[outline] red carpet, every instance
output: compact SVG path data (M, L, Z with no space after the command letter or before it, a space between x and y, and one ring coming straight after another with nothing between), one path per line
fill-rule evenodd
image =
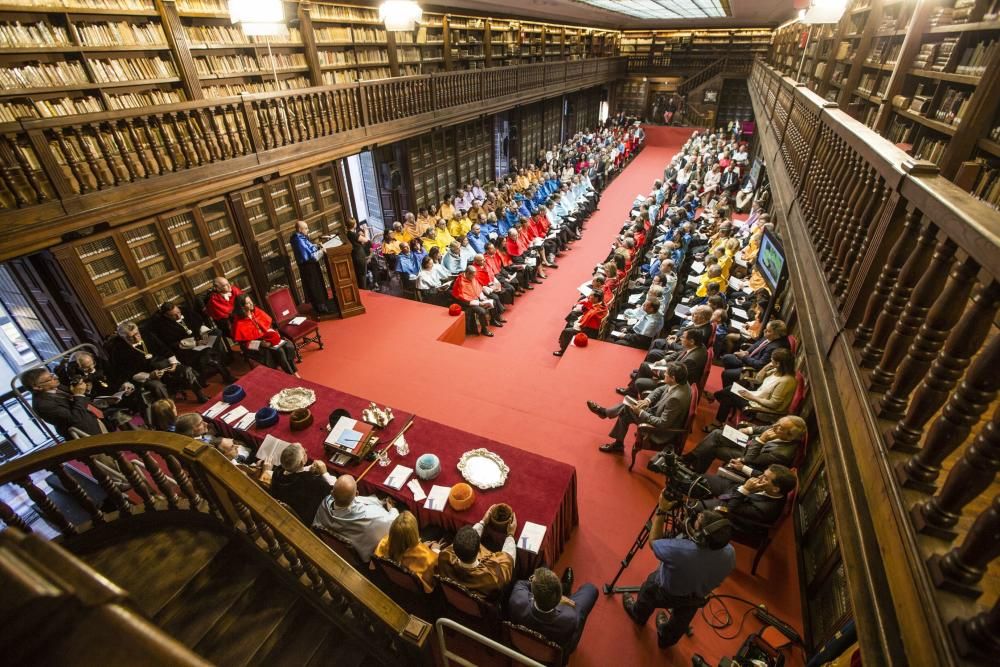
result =
M644 470L647 454L642 454L634 473L628 473L625 459L597 452L597 446L607 441L611 423L597 418L586 409L587 398L611 405L617 398L613 387L623 384L642 356L640 351L598 341L581 350L571 346L562 359L551 356L565 315L577 298L576 289L605 255L636 194L647 193L667 162L691 133L691 129L647 127L647 146L604 193L597 213L588 221L583 239L561 258L546 283L518 300L494 339L470 338L461 346L439 340L454 323L443 308L364 291L365 316L322 323L325 351L305 350L300 372L308 379L576 466L578 477L580 525L555 569L573 565L577 583L610 581L656 501L663 480ZM747 606L728 601L735 625L722 631L731 641L719 638L699 615L693 625L695 634L665 652L657 649L652 621L637 629L621 610L621 596L601 597L589 620L584 637L573 658L573 665L654 664L689 665L692 653L699 653L712 664L736 651L745 637L761 625L750 617L738 635L736 627ZM792 524L787 521L753 578L749 573L752 551L737 545L738 568L720 590L765 605L772 613L802 631L797 565ZM648 548L638 555L619 584L639 584L655 566ZM698 436L713 412L703 404L695 428ZM412 448L433 450L434 443L411 442ZM717 368L709 381L709 389L720 386ZM802 663L799 654L789 656L793 665Z

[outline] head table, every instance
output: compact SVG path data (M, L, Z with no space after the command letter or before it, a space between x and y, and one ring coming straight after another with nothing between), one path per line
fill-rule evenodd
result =
M403 503L415 513L421 525L435 525L451 532L478 521L492 504L505 502L514 509L518 522L518 538L526 520L543 525L546 529L539 555L518 548L517 571L523 577L542 562L554 566L579 519L576 494L576 471L572 466L417 416L404 436L409 445L409 453L401 458L394 447L389 447L390 465L383 467L376 464L359 483L360 493L387 495ZM249 439L259 445L268 434L285 441L301 443L312 459L325 461L333 475L350 474L357 478L371 463L365 460L349 466L337 466L327 458L324 448L329 414L337 408L347 409L352 418L360 420L361 412L371 401L262 366L258 366L237 381L247 394L238 404L253 412L268 405L272 396L284 388L305 387L315 391L316 401L309 408L314 418L313 424L304 430L291 431L288 413L282 413L277 424L260 430L252 424L246 431L237 431L221 419L228 410L212 420L221 434ZM417 457L425 453L434 453L441 461L441 474L432 481L419 481L426 494L433 484L449 487L464 480L456 465L464 452L482 447L500 456L510 469L506 483L502 488L486 490L475 489L475 502L469 509L458 512L447 506L443 511L425 510L422 501L417 504L406 484L398 491L382 483L398 463L415 470ZM379 440L375 450L382 450L410 420L411 414L393 407L394 418L385 428L374 431ZM203 412L223 398L221 392L198 409Z

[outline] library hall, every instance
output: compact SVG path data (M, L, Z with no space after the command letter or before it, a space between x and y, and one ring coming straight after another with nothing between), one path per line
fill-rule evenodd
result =
M997 663L1000 634L1000 0L389 0L0 0L0 588L0 647L6 664L81 667L632 667L975 667Z

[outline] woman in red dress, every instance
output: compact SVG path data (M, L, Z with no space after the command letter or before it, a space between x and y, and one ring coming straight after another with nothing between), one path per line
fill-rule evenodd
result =
M299 377L295 363L295 354L294 345L289 341L282 339L280 335L272 326L272 318L264 311L256 307L251 297L245 294L237 298L233 314L233 337L247 356L260 362L271 368L280 368L287 373Z

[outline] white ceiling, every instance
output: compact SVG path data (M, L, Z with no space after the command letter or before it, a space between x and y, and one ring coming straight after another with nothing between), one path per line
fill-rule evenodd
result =
M660 19L642 19L611 11L573 0L453 0L446 5L432 5L429 0L418 0L427 11L444 11L461 15L463 10L497 16L510 15L550 22L574 24L597 27L624 29L677 28L710 28L776 26L795 15L793 0L730 0L732 15L726 18ZM678 6L691 4L686 1L677 3Z

